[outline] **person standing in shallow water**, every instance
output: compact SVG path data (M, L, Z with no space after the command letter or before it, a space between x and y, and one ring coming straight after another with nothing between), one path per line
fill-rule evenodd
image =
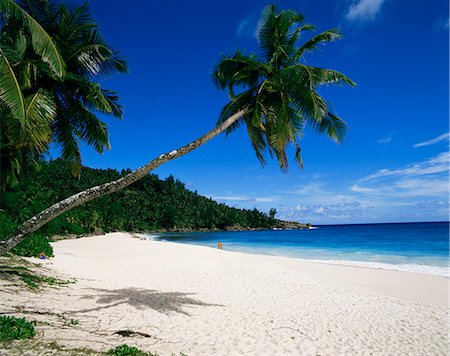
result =
M219 241L217 245L218 250L219 249L223 249L223 245L221 241Z

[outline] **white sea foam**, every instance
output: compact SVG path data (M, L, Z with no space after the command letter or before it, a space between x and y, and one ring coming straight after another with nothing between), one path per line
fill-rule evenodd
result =
M393 264L374 262L355 261L345 260L326 260L300 259L305 261L321 263L359 267L390 270L409 272L428 274L443 276L450 278L450 267L432 266L428 265L414 264Z
M278 250L271 250L266 247L260 248L252 247L254 248L245 247L238 245L236 246L228 245L227 248L232 251L255 254L259 254L277 256L281 256L298 259L303 261L327 264L350 266L357 267L379 269L427 274L443 276L449 278L450 278L450 265L444 266L434 266L426 263L422 264L418 263L389 263L369 261L348 260L342 259L332 259L302 258L297 255L293 255L289 253L284 253ZM150 240L164 242L168 242L168 240L162 238L164 234L145 234L144 236ZM363 259L368 256L362 252L355 252L354 255L361 255L358 257ZM195 245L203 245L201 244L189 243ZM215 248L215 247L207 244L205 245ZM392 256L392 258L398 257L400 256ZM375 256L369 256L373 258ZM385 258L387 256L381 256Z
M159 241L159 239L160 235L154 234L144 234L143 236L147 239L151 240L152 241Z

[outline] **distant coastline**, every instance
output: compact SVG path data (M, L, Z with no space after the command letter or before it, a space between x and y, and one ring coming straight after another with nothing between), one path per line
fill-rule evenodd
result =
M233 231L237 232L250 231L269 231L274 229L281 230L306 230L313 226L309 223L302 223L280 220L276 220L274 227L254 227L242 226L238 224L228 226L223 229L215 228L187 228L185 227L163 228L147 230L123 231L132 235L136 234L157 233L167 233L169 232L178 233L213 232L229 232ZM101 229L97 229L90 233L72 234L56 234L49 237L50 241L58 241L68 239L73 239L87 237L104 235L111 232L106 232Z
M370 225L379 225L390 224L394 225L399 224L426 224L441 223L445 223L450 224L450 221L409 221L407 222L382 222L362 223L355 223L335 224L318 224L314 225L319 227L324 226L351 226Z
M309 224L280 220L276 218L276 209L273 208L266 212L255 209L240 209L220 203L186 188L182 182L171 176L162 180L152 173L120 192L111 194L67 212L41 229L42 234L50 237L57 235L79 236L96 235L105 232L121 231L132 232L183 232L206 231L243 231L273 229L308 229ZM119 171L111 169L95 169L84 167L79 181L70 177L71 166L67 162L58 159L43 163L40 171L29 173L15 189L2 193L1 213L13 224L18 224L37 213L41 208L50 206L57 201L84 190L89 187L96 186L113 179L119 179L130 172L127 170ZM27 203L33 200L33 205Z

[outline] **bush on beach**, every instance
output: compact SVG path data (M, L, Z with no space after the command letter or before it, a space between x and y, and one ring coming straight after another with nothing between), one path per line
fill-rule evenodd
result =
M0 316L0 341L12 340L19 339L26 339L34 337L36 333L34 327L33 323L27 321L23 318L19 318L7 316Z
M107 353L111 355L120 356L157 356L157 354L155 353L145 352L135 347L129 346L126 344L124 344L109 350Z
M42 251L46 256L53 256L53 249L49 242L48 238L44 234L40 232L35 232L29 236L15 247L12 251L12 253L20 256L31 257L38 257ZM8 214L4 212L0 212L0 240L2 240L9 236L17 228L17 224L14 221Z

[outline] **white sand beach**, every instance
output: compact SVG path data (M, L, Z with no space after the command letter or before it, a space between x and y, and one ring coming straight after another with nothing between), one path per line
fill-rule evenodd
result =
M448 355L448 297L449 279L441 276L321 264L282 257L245 254L204 247L144 240L122 233L112 233L105 236L66 240L53 243L55 258L39 262L60 278L75 278L77 283L57 288L46 288L37 295L31 292L9 293L4 289L0 292L3 311L15 311L16 316L30 310L53 313L62 327L39 326L40 337L67 347L88 347L101 352L124 343L163 355L182 352L190 356L201 355ZM150 336L123 337L113 333L122 330L131 330ZM30 319L49 320L49 315L27 313L23 315ZM69 326L63 320L76 320L78 324Z

